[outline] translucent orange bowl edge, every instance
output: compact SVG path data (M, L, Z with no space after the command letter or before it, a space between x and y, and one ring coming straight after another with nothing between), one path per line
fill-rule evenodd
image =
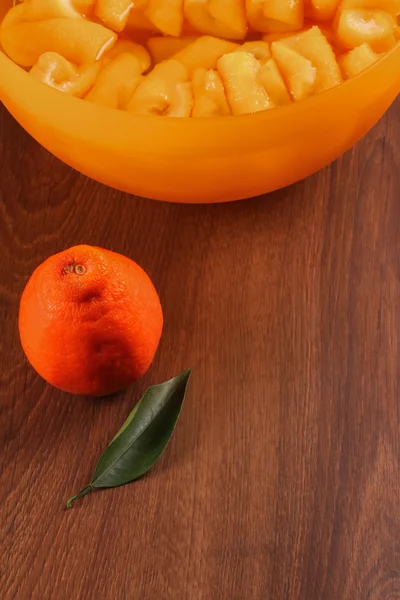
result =
M0 52L0 99L15 118L38 142L64 162L93 179L129 193L155 199L187 203L200 202L207 203L241 199L270 192L304 178L333 161L360 139L381 117L400 92L400 45L364 73L340 86L299 104L254 115L213 119L176 119L157 117L136 117L120 111L105 109L65 95L37 82Z

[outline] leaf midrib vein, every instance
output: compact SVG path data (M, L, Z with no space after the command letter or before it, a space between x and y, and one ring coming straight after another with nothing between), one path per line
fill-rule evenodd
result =
M108 474L110 470L114 467L117 462L123 458L123 457L137 440L142 436L151 424L167 405L170 399L170 397L167 402L157 411L151 420L141 432L137 436L137 437L132 440L127 448L123 451L121 455L116 458L102 474L102 475L92 482L93 486L101 477L103 477ZM133 418L132 422L135 420Z

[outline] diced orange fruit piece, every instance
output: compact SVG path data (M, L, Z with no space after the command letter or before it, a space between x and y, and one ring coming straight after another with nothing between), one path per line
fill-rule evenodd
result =
M304 15L304 7L303 0L246 0L246 9L249 22L252 28L256 31L268 33L295 31L301 29L303 25Z
M103 61L103 65L105 61L111 60L123 53L128 53L133 55L138 58L141 64L141 72L147 71L151 65L151 58L148 52L144 46L136 43L130 40L119 37L119 38L111 50L104 56Z
M56 52L75 64L91 63L97 60L108 50L112 47L116 40L116 34L102 25L80 18L75 19L65 18L54 18L38 21L14 22L10 11L3 21L0 28L0 40L3 48L13 61L22 66L27 67L34 65L42 54L49 52ZM14 8L23 8L23 4Z
M400 0L342 0L340 4L340 10L351 9L358 9L379 10L390 13L391 15L395 17L400 14Z
M316 71L317 78L315 90L317 93L334 87L342 82L342 75L333 50L326 38L321 32L319 27L315 26L310 29L299 34L285 39L283 43L291 47L311 62Z
M191 37L189 36L195 37L199 37L199 35L201 35L188 21L184 19L182 27L182 36Z
M339 43L345 48L351 49L364 43L368 43L376 52L382 52L390 50L396 43L394 32L396 26L396 22L393 16L386 12L379 10L353 9L340 10L336 24L336 33Z
M58 17L65 18L83 18L75 5L69 0L29 0L15 6L10 12L12 11L17 15L19 10L19 16L18 18L24 21L35 21Z
M59 54L52 52L48 52L39 57L39 59L35 65L30 69L30 74L36 78L50 86L63 89L66 83L70 84L72 79L74 79L76 75L76 65L74 65Z
M128 53L121 53L102 69L94 85L87 95L85 99L100 105L118 109L124 109L141 80L142 67L142 63L134 54Z
M218 60L217 67L223 81L228 102L233 115L238 115L257 112L269 109L274 107L264 88L258 80L258 76L261 69L261 65L253 55L247 52L233 52L223 56Z
M192 113L192 117L210 117L225 116L230 114L230 110L226 99L224 87L219 73L212 69L208 70L201 68L195 70L192 77L193 97L194 99Z
M345 77L354 77L369 67L377 61L379 57L368 44L365 43L351 50L347 53L339 58L339 63Z
M280 31L297 30L302 28L304 17L304 7L303 0L267 0L264 5L263 15L266 21L266 26L269 31Z
M176 38L170 37L156 36L158 37L150 37L147 42L148 49L155 64L168 59L179 52L197 39L196 37L190 36Z
M159 30L166 35L169 35L177 37L181 35L183 22L183 0L148 0L148 6L145 14L156 27Z
M201 36L172 57L182 63L188 70L191 75L196 68L215 69L219 58L223 55L233 51L238 47L235 43L209 36Z
M275 41L281 41L291 37L297 36L315 27L315 22L313 21L305 20L303 29L297 32L275 33L271 33L263 34L262 39L268 43ZM336 40L334 31L331 28L328 23L319 23L318 28L323 35L332 47L334 45Z
M329 21L334 17L341 0L305 0L305 12L306 16L317 21Z
M76 4L70 0L30 0L23 3L26 7L25 19L28 21L38 21L44 19L50 19L54 17L64 17L70 19L83 18Z
M271 52L279 67L288 88L294 100L299 101L303 100L314 94L316 88L317 78L317 72L311 61L306 58L296 50L283 42L277 41L271 44Z
M242 39L246 36L247 30L247 22L244 4L243 0L184 0L184 15L188 22L198 31L202 33L218 37L230 39Z
M96 0L94 14L105 26L117 32L121 32L125 27L127 23L131 9L133 8L133 0Z
M94 7L96 0L72 0L72 4L75 9L82 15L88 17L92 15Z
M257 41L250 41L246 42L240 46L239 46L238 50L240 51L247 52L251 54L263 65L271 56L269 45L267 42L260 40Z
M318 23L318 28L329 44L333 49L336 45L336 36L334 31L332 28L331 23L323 22ZM308 26L305 27L305 32L311 29L315 26L315 22L307 22L304 24Z
M135 3L129 14L125 29L127 31L133 35L136 35L137 31L143 31L155 33L158 31L156 26L153 24L145 13L147 3L139 4Z
M288 32L284 33L276 32L264 33L262 37L263 41L268 42L266 43L271 43L275 41L280 41L293 36L293 31Z
M78 67L70 62L62 56L53 52L49 52L40 56L38 62L30 69L30 74L37 79L58 90L72 95L76 97L82 98L93 85L98 77L102 64L98 62Z
M192 87L191 83L187 82L185 83L179 83L176 85L171 104L166 116L171 117L187 118L191 116L191 114L193 103L193 96Z
M266 91L269 97L276 107L291 104L292 100L276 62L274 59L270 58L262 67L259 73L258 79Z
M185 66L176 60L171 59L158 64L154 68L141 82L133 94L126 107L127 110L135 114L148 115L163 115L167 116L172 113L175 115L178 113L182 116L190 116L192 105L192 98L188 91L187 86L182 89L181 84L188 83L188 72Z

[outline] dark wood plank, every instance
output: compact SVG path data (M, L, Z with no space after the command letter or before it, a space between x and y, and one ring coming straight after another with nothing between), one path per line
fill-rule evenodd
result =
M91 600L394 600L400 599L399 444L400 275L400 102L354 150L327 169L303 182L265 198L218 206L182 206L137 199L106 188L70 170L37 145L1 108L0 112L0 417L1 461L0 490L2 549L1 598ZM71 397L47 386L28 366L18 343L17 320L19 297L28 276L39 262L54 252L81 242L103 246L123 253L138 261L151 275L161 295L167 324L155 363L143 380L116 399L100 400ZM133 485L90 495L68 512L64 508L67 497L87 482L98 456L144 389L151 383L164 380L190 365L194 370L190 393L171 446L151 474Z

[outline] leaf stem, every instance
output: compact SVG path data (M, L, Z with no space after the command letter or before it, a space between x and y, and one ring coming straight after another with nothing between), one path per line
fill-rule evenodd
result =
M83 497L92 491L94 488L92 484L89 484L80 491L74 496L69 499L66 505L68 509L72 507L72 504L74 501Z

